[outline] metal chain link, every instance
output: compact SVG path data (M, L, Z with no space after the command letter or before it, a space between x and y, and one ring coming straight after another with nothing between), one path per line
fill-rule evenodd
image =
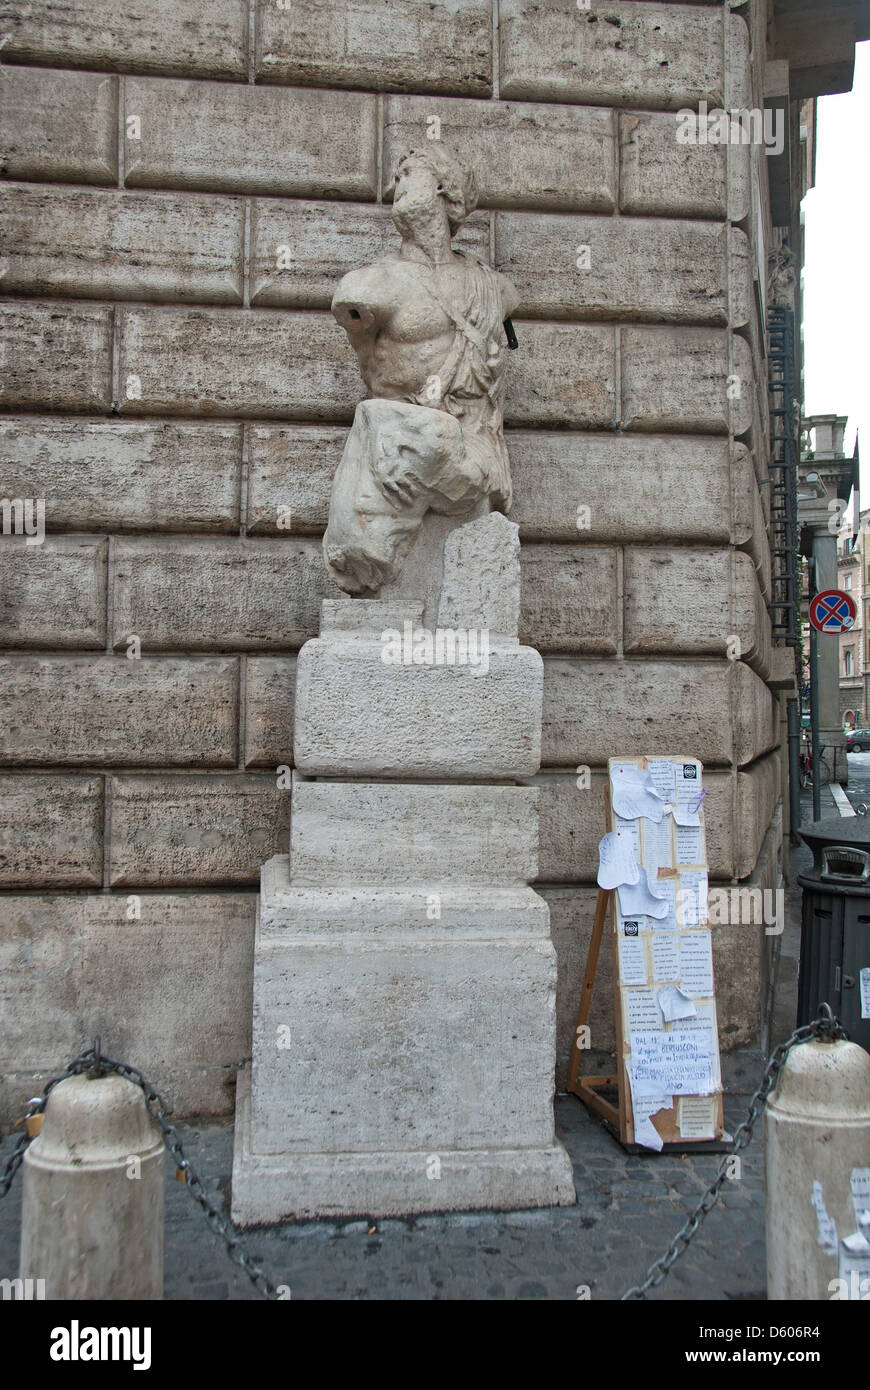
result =
M834 1016L827 1003L820 1005L820 1015L810 1023L797 1028L788 1039L775 1049L768 1061L761 1083L751 1099L746 1118L735 1133L730 1152L726 1153L720 1163L715 1177L663 1256L652 1264L643 1283L629 1288L622 1296L620 1301L644 1298L647 1290L658 1286L663 1282L676 1260L684 1253L705 1217L717 1203L731 1158L750 1143L755 1123L778 1079L788 1054L794 1046L818 1038L830 1042L838 1038L848 1040L848 1036Z
M133 1067L102 1056L97 1038L93 1047L72 1061L63 1073L48 1082L42 1096L31 1100L26 1119L44 1112L51 1089L69 1077L87 1072L93 1079L111 1071L139 1086L143 1092L149 1113L159 1126L179 1169L183 1171L192 1197L203 1210L208 1226L224 1240L230 1259L243 1269L259 1292L269 1299L278 1299L278 1289L242 1248L244 1237L212 1203L183 1148L176 1131L167 1118L163 1100L140 1071ZM661 1284L678 1258L684 1253L704 1219L718 1201L731 1158L750 1144L755 1123L778 1079L788 1054L794 1046L818 1038L828 1041L848 1038L827 1004L823 1004L816 1019L794 1031L788 1039L774 1050L767 1064L761 1083L751 1099L746 1118L735 1133L731 1149L721 1160L715 1177L663 1256L651 1265L642 1284L633 1286L622 1295L621 1301L644 1298L647 1290ZM32 1136L25 1131L0 1176L0 1199L7 1194Z
M244 1271L260 1294L269 1299L281 1298L278 1289L243 1249L244 1235L221 1213L208 1196L190 1160L185 1156L179 1136L167 1117L165 1102L139 1070L127 1064L102 1056L98 1037L92 1047L69 1063L65 1071L48 1082L42 1095L31 1100L26 1119L44 1113L50 1092L60 1082L72 1076L86 1073L95 1080L107 1073L114 1073L138 1086L143 1092L147 1109L160 1128L169 1150L175 1159L178 1170L183 1171L190 1195L203 1211L210 1229L224 1240L229 1258ZM7 1194L33 1136L25 1130L0 1176L0 1199Z

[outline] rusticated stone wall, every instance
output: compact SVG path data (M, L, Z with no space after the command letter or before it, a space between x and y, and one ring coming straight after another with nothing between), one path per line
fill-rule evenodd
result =
M572 0L292 0L119 3L46 2L2 6L3 385L0 497L45 500L45 542L0 539L0 928L5 1022L0 1050L3 1112L15 1116L37 1080L101 1032L106 1047L145 1069L182 1112L230 1110L235 1066L249 1054L251 946L259 864L287 846L289 794L276 770L291 763L294 653L317 629L320 598L333 595L319 551L331 477L362 386L347 339L327 310L336 279L394 242L388 204L397 153L439 132L477 166L482 200L460 243L507 271L522 292L505 414L523 548L523 636L546 660L540 876L560 960L560 1055L565 1064L591 916L607 757L615 754L689 752L705 762L712 880L777 883L779 767L770 664L766 379L755 272L766 260L755 240L766 223L763 153L743 146L678 145L675 112L686 105L761 105L760 7L725 4L611 0L580 11ZM723 1049L757 1038L764 943L758 927L714 930ZM593 1021L596 1049L610 1046L610 991L604 976ZM591 789L577 788L577 767L591 767Z

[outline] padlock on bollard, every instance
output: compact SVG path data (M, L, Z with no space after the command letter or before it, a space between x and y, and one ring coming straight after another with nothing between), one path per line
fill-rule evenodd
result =
M838 1288L838 1242L858 1231L861 1195L870 1173L870 1054L859 1045L842 1040L829 1042L815 1040L791 1047L775 1091L765 1109L765 1162L768 1299L824 1301L852 1297Z
M146 1108L142 1089L115 1073L92 1077L82 1073L61 1081L49 1094L42 1128L24 1156L20 1265L20 1277L43 1281L44 1298L64 1300L160 1300L163 1295L164 1200L164 1143Z

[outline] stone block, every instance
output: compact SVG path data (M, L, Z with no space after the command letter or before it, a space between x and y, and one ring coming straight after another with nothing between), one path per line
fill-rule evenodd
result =
M315 539L251 540L237 538L220 540L165 538L117 541L114 554L113 646L125 649L130 633L139 636L144 651L285 648L296 647L317 632L321 598L338 592L328 579L320 545Z
M105 649L106 635L107 539L68 537L44 540L42 544L29 545L25 537L7 538L0 545L0 645L15 648L31 647Z
M606 772L596 772L579 779L574 769L569 773L557 773L544 770L532 780L539 796L539 867L537 884L594 883L597 875L599 842L605 831L605 806ZM708 794L704 801L707 854L710 875L730 879L734 873L735 854L734 839L734 773L704 769L703 782ZM612 756L618 756L622 749L614 742Z
M732 466L733 537L735 545L742 549L752 558L759 586L765 599L770 599L772 580L770 547L767 535L767 524L751 454L743 445L737 444L734 448Z
M196 73L202 76L244 79L247 74L247 8L245 0L210 0L209 6L176 4L174 0L151 0L147 7L110 0L68 0L62 5L4 6L4 27L10 30L4 57L47 65L58 63L66 67L107 68L123 71L163 73Z
M443 580L437 619L438 627L485 630L490 633L517 637L520 616L520 549L518 527L497 511L455 528L448 534L443 547Z
M25 773L0 775L0 885L3 889L51 887L98 887L102 884L103 864L103 777Z
M339 325L327 313L213 310L164 310L146 307L120 310L120 375L123 411L131 413L300 418L349 421L364 390L355 358Z
M296 658L258 657L246 660L244 743L245 767L276 767L293 765L293 734L296 680Z
M538 653L507 638L468 634L467 647L439 652L429 631L430 652L418 647L420 664L404 664L413 659L412 625L419 625L423 605L409 605L401 627L390 627L373 611L369 630L333 630L305 644L298 658L294 743L296 768L311 775L398 778L450 778L486 781L533 775L540 763L541 658ZM395 608L390 605L386 615L392 623Z
M561 216L515 212L495 214L496 266L514 282L522 300L517 314L534 318L627 320L724 325L728 320L728 267L725 225L695 220Z
M185 188L319 198L374 198L376 190L376 97L359 93L333 92L326 101L322 92L238 84L131 78L125 82L126 135L124 152L127 187ZM139 118L138 138L131 138L131 116Z
M395 167L402 153L426 140L430 115L439 118L442 138L473 164L478 180L480 207L526 207L533 210L611 212L616 206L613 118L610 110L566 105L477 101L400 96L387 98L384 104L383 191L391 197Z
M520 631L521 640L544 652L570 652L613 653L617 652L619 607L617 595L617 553L615 549L588 545L528 545L523 548L521 555L523 601Z
M178 1114L224 1113L232 1107L235 1070L250 1049L250 990L255 894L141 894L138 918L130 915L137 907L127 894L97 894L5 896L0 931L0 999L4 1020L0 1052L0 1110L4 1124L14 1123L23 1112L26 1100L99 1034L106 1053L140 1068Z
M761 600L751 557L737 551L658 547L627 547L625 553L624 641L626 653L645 652L700 653L745 660L764 676L769 670L770 623Z
M690 751L707 766L745 765L776 745L775 701L761 679L743 662L665 660L575 661L550 658L545 663L542 747L543 766L603 766L615 752L628 756Z
M397 251L400 237L393 223L390 209L381 205L255 199L252 210L251 304L261 306L329 308L339 280L349 271ZM489 263L489 216L480 212L462 226L454 240L455 247Z
M614 329L606 326L524 322L518 325L519 351L512 353L508 368L505 419L507 424L527 426L556 426L560 428L600 428L614 425L617 417L615 347Z
M526 431L507 433L515 500L509 516L519 523L521 540L632 542L654 541L727 543L729 539L729 457L727 440L613 434Z
M418 886L425 912L429 907L429 892L437 885L474 882L505 886L529 882L536 876L538 846L537 791L529 787L390 784L303 781L296 778L293 791L292 881L294 885L382 885L390 881Z
M622 350L622 424L635 429L659 431L677 430L710 433L728 432L729 426L737 436L750 428L752 370L750 349L745 340L722 331L697 328L624 327L620 330ZM729 359L729 338L733 355Z
M4 229L0 247L7 267L3 282L5 293L187 302L242 303L243 293L244 206L242 200L186 195L33 187L16 184L0 189Z
M376 0L357 0L352 6L336 5L329 0L315 0L304 7L279 9L271 0L256 0L256 76L261 81L310 85L318 87L357 87L382 91L427 91L475 96L488 96L492 88L492 13L488 0L454 0L449 6L437 7L414 0L393 0L388 10Z
M11 302L0 306L0 330L4 345L3 385L0 391L0 401L5 409L42 409L104 412L108 409L111 391L111 309L86 305Z
M234 424L78 420L23 417L0 420L0 476L10 497L45 498L45 530L114 531L229 531L238 529L242 428Z
M0 172L5 178L110 185L117 183L117 78L88 73L46 71L5 65L0 70Z
M724 218L728 212L728 146L714 144L680 144L677 139L678 119L675 113L633 112L619 113L620 166L620 207L623 212L651 216L686 216Z
M5 717L0 728L0 765L100 765L155 767L194 766L235 767L237 758L237 658L174 658L129 660L121 656L88 657L16 656L0 658L0 695Z
M620 106L629 105L653 109L678 109L706 98L711 106L723 104L723 20L718 6L612 1L606 6L579 11L572 0L551 0L531 6L524 0L500 0L501 92L502 97Z
M274 776L232 774L203 777L161 774L157 776L121 776L110 780L111 810L110 886L169 886L258 884L261 864L275 854L287 851L290 819L290 789L279 789Z
M247 530L249 534L259 535L314 532L322 534L327 524L332 481L341 458L347 436L347 429L334 427L253 425L248 428Z
M736 816L736 858L735 877L744 878L753 873L782 792L782 773L780 755L775 751L737 774Z
M418 1210L547 1205L573 1201L570 1164L554 1137L552 1104L555 963L545 902L522 884L507 888L452 880L439 889L440 916L433 919L422 894L394 871L382 886L299 887L289 878L289 859L278 856L264 869L255 957L251 1092L241 1091L233 1179L233 1216L243 1224L303 1215L400 1214ZM442 1179L436 1194L424 1187L427 1155L438 1154ZM326 794L332 803L355 800L356 788L333 783ZM431 1084L432 1056L446 1058L436 1089ZM437 797L455 795L459 788L428 788Z

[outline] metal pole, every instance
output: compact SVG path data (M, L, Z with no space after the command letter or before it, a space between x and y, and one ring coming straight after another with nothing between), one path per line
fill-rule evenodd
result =
M798 832L801 818L800 805L800 725L799 707L797 699L792 698L787 700L787 746L788 756L790 840L791 845L797 845L800 840Z
M819 721L819 681L818 658L818 634L814 626L810 623L810 704L813 820L818 821L821 817L820 780L821 770ZM809 560L809 576L810 600L815 597L817 590L817 560L815 556Z

